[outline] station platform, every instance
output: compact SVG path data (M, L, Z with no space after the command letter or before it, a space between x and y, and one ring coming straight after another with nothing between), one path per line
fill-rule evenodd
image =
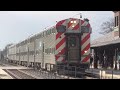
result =
M108 69L104 69L98 68L100 69L89 68L91 69L87 69L86 72L95 74L95 75L99 76L100 79L120 79L120 70L116 70Z
M12 77L3 70L0 68L0 79L14 79Z

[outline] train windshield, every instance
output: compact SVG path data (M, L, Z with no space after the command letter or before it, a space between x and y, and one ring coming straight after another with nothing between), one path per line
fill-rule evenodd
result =
M74 37L70 37L70 39L69 43L70 47L75 47L76 45L76 38Z

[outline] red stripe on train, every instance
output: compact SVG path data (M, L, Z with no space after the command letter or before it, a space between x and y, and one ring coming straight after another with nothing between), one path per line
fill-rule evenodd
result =
M74 20L75 19L71 19L68 24L68 29L73 23L70 22Z
M57 39L64 33L57 33L56 38Z
M56 46L56 51L65 41L65 36Z
M83 19L82 21L81 19L81 26L84 22Z
M83 45L90 37L90 33L81 41L81 45Z
M56 60L58 60L58 59L60 56L55 55Z
M60 56L57 56L58 55L63 55L65 53L65 49L64 47L61 51L61 53L60 51L56 56L56 59L57 61Z
M86 62L90 59L90 55L86 56L82 61L82 62Z
M57 27L63 24L66 20L61 20L63 21L59 21L56 25L56 27Z
M87 24L87 27L90 28L90 24Z
M78 30L79 28L79 23L72 29L74 30Z
M90 42L81 52L82 56L85 52L83 51L87 51L90 47Z

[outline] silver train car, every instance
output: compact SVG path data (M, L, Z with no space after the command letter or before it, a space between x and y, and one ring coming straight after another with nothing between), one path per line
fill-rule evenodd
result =
M8 58L9 62L18 64L26 66L30 66L35 67L33 66L37 67L42 68L40 67L45 68L47 67L45 67L47 63L54 64L55 64L55 55L54 57L55 51L55 42L56 32L57 32L55 28L56 27L51 27L51 28L33 36L32 36L29 38L23 41L18 43L19 44L12 45L8 47Z
M83 66L83 65L87 67L89 63L90 59L90 38L91 28L89 23L88 20L84 20L73 18L67 18L69 19L62 20L58 22L57 23L56 25L48 29L30 37L16 44L9 46L7 51L8 61L12 63L20 64L21 65L30 67L34 67L50 70L54 69L54 65L64 65L68 64L73 65ZM69 54L68 52L69 50Z

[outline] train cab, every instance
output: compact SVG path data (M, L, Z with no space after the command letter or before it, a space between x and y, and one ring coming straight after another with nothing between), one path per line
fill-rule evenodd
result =
M67 19L60 21L56 24L56 28L57 32L56 37L56 62L59 63L72 65L76 65L80 66L78 65L85 63L89 63L90 51L90 38L91 28L89 22L89 20L88 19L80 20L82 19L70 18L68 19Z

